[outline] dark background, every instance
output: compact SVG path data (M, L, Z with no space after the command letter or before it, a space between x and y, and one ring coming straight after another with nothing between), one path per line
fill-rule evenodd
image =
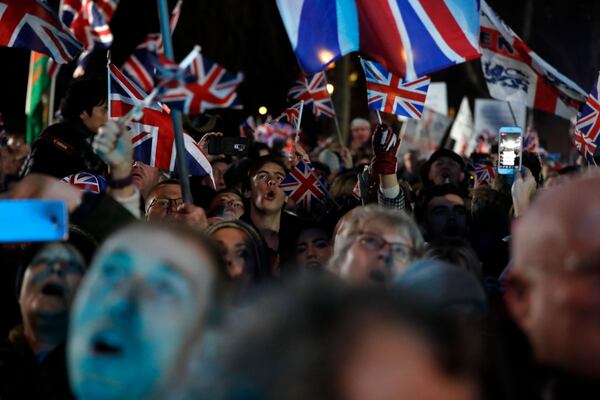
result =
M222 116L216 128L235 134L239 123L249 115L257 115L259 106L265 105L271 115L276 116L285 108L287 90L298 74L299 70L274 0L184 0L179 24L173 36L176 59L184 57L196 43L200 45L205 56L233 71L244 71L245 80L240 89L240 98L246 109L241 111L227 110L217 112ZM600 2L596 0L487 0L490 5L528 44L536 52L565 75L575 81L586 91L590 89L600 66L600 18L592 18L600 14ZM155 0L121 0L111 25L114 36L112 55L113 62L119 67L148 32L158 31L157 7ZM0 108L9 131L24 132L25 122L24 112L29 58L27 50L0 48L0 83L1 87ZM467 95L471 99L490 96L484 83L479 61L454 67L433 75L433 81L447 81L449 107L457 109L463 96ZM536 110L535 121L543 141L547 142L550 151L563 150L568 144L568 121ZM356 56L351 55L351 71L358 74L357 82L351 82L351 117L368 115L362 74ZM105 74L105 54L96 54L87 73ZM303 118L304 131L331 129L331 121L316 123L309 118ZM64 68L59 78L57 93L59 97L63 94L70 75L70 69ZM328 80L335 85L339 77L335 68L328 71ZM57 7L59 1L51 0L50 4ZM169 7L173 7L176 1L169 0Z

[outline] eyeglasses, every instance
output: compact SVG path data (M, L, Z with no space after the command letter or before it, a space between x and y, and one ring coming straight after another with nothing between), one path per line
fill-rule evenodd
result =
M392 250L393 258L398 261L403 262L411 261L413 254L413 248L410 246L403 243L389 242L379 235L371 232L359 232L358 241L365 249L376 252L388 247Z
M274 181L279 185L284 178L284 176L279 174L275 175L271 174L267 172L260 172L255 175L254 175L252 179L256 182L265 182Z
M174 208L176 209L183 204L183 199L181 198L172 199L166 198L155 198L150 204L148 208L149 209L156 205L158 207L164 210L170 210L174 204Z

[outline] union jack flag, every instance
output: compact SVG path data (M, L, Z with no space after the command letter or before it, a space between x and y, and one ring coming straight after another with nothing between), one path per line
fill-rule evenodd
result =
M240 135L240 136L245 137L250 135L248 134L252 134L256 131L257 127L256 122L253 116L249 116L239 125Z
M197 78L194 82L179 85L165 90L158 96L160 100L170 107L181 110L187 114L199 114L209 109L220 108L242 108L237 95L237 88L243 80L243 73L231 73L221 66L205 58L200 54L197 54L190 66L184 71Z
M575 126L575 141L578 149L582 155L584 155L590 164L594 163L593 156L597 147L600 143L600 101L599 97L600 77L600 73L594 86L589 94L586 102L577 116L577 120Z
M333 117L336 115L331 98L327 90L327 80L324 72L320 72L316 74L307 76L303 74L295 81L288 93L289 98L299 101L304 100L304 106L312 109L313 115L317 118L322 116Z
M146 92L150 92L156 84L154 70L155 66L153 60L159 55L164 53L161 33L149 33L143 42L136 47L132 55L126 60L121 69L126 76L132 80ZM182 0L179 0L172 13L170 22L171 34L175 29L180 15Z
M111 45L113 40L113 36L109 26L110 19L114 13L113 5L115 9L118 2L101 0L102 1L84 0L63 0L60 12L60 17L64 24L69 27L76 37L83 45L85 50L78 60L78 65L73 75L74 77L78 77L84 74L92 52L97 49L108 49ZM52 67L49 74L56 73Z
M530 126L526 130L525 134L523 138L523 149L528 152L535 153L533 152L538 152L540 148L539 137L538 133L536 129Z
M96 3L98 8L103 15L106 20L110 22L114 14L119 3L119 0L96 0Z
M379 62L392 72L409 81L448 67L478 58L480 55L477 41L479 32L479 0L356 0L359 21L360 49L362 53Z
M294 169L291 170L288 174L281 182L279 186L284 192L296 205L309 211L319 203L325 199L327 195L327 191L323 184L322 180L316 174L311 164L300 160Z
M257 127L254 133L255 140L266 144L270 147L277 143L287 143L296 132L296 129L289 124L277 121L272 122L267 122Z
M55 14L43 0L30 0L8 1L0 1L0 46L23 48L43 53L51 57L57 62L63 64L69 62L82 52L82 46L73 35L59 20Z
M297 129L299 129L298 123L302 106L301 101L288 108L275 120L286 122Z
M476 187L485 184L490 185L495 176L495 171L492 165L485 163L471 163L470 168L475 176L476 182Z
M140 86L145 92L150 92L155 85L154 74L154 66L152 61L155 53L159 52L162 45L162 39L160 34L154 33L149 33L141 44L136 47L133 53L126 61L121 68L124 74L130 79Z
M86 172L79 172L79 173L67 176L62 179L62 181L68 183L77 188L83 191L88 191L94 193L100 193L105 192L107 187L107 183L105 179L101 176Z
M143 117L133 120L129 125L134 151L134 159L154 167L176 172L176 153L173 126L169 111L158 103L153 103L143 109ZM134 107L142 102L147 95L133 83L127 79L117 67L111 64L109 67L110 79L109 85L110 117L117 118L124 116ZM188 135L184 133L185 148L186 152L185 156L190 174L199 176L212 175L212 167L197 143Z
M394 114L414 119L421 119L424 107L426 97L430 82L430 77L423 77L413 81L403 83L401 78L389 72L377 63L361 59L361 64L365 74L366 80L368 103L369 108L375 110Z

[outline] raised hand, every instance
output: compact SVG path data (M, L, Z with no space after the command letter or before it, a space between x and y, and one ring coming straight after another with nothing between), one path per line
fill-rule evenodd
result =
M397 166L397 159L396 154L401 141L398 135L393 132L391 128L384 124L376 126L372 136L372 147L374 156L372 162L373 172L383 175L389 175L396 174Z

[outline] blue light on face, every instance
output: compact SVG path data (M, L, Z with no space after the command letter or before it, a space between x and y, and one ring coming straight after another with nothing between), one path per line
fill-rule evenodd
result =
M168 371L180 348L198 317L194 310L195 296L188 274L173 261L165 261L164 257L178 256L162 250L165 244L159 242L154 246L148 244L141 250L131 246L123 246L101 256L95 262L81 290L72 314L70 342L68 351L70 375L74 391L79 398L132 399L146 397Z

